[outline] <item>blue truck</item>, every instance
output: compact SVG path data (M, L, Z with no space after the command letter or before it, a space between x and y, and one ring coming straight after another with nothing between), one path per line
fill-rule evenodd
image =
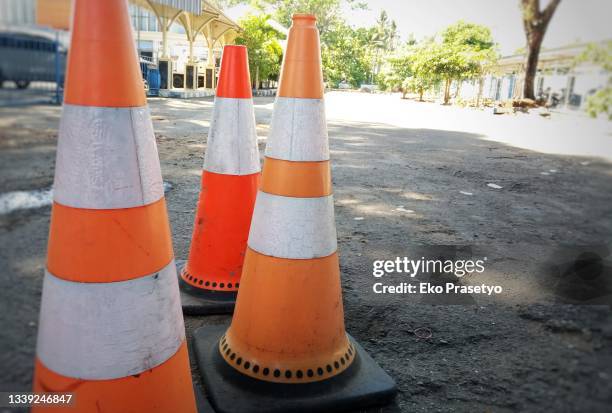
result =
M13 81L18 89L25 89L33 82L56 82L61 86L63 85L66 62L66 49L53 39L42 35L28 33L0 31L0 88L8 81Z

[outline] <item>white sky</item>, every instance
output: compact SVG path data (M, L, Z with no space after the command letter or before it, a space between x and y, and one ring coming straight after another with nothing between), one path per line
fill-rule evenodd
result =
M500 50L503 55L512 54L525 43L519 6L519 0L367 0L370 10L347 10L345 15L348 22L354 26L370 26L374 23L381 10L386 10L390 17L396 21L403 41L413 32L417 39L432 35L460 19L470 22L486 25L491 28L494 39L500 44ZM592 41L612 39L612 0L562 0L548 29L543 46L547 48L556 47L580 41ZM236 19L250 11L248 6L240 6L228 10L227 14L232 18ZM546 5L548 0L541 0L542 5Z

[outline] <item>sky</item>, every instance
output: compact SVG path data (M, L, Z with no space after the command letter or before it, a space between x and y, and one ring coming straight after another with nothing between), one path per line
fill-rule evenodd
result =
M517 49L524 47L525 41L518 0L366 0L369 10L351 10L345 7L345 17L350 24L356 27L373 25L381 10L386 10L390 17L396 21L403 41L412 33L419 39L441 31L447 26L461 19L466 21L485 25L489 27L503 55L513 54ZM562 0L550 24L542 46L549 49L577 42L586 42L612 39L612 0ZM232 18L237 19L250 11L249 6L240 6L228 10L227 14ZM541 0L542 7L547 4L548 0Z

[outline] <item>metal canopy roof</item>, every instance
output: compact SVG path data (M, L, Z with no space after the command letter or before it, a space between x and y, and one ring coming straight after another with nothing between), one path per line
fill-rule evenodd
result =
M163 30L168 30L171 24L178 21L185 29L189 41L194 41L197 36L202 33L211 48L218 41L222 40L228 42L233 41L238 32L242 30L239 25L228 17L219 9L206 0L129 0L133 3L152 10L160 21Z
M198 15L202 12L202 0L156 0L151 3L156 3L174 8L178 10L184 10L184 11Z

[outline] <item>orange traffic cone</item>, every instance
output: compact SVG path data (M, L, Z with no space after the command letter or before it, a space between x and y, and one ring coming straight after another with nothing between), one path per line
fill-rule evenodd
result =
M218 313L231 313L234 307L236 295L240 284L243 262L260 173L260 166L246 46L224 46L220 73L201 182L201 189L194 226L188 261L181 273L182 306L185 313L198 315Z
M196 408L191 378L178 286L158 155L134 45L126 0L76 0L64 103L59 135L47 261L43 287L33 388L37 392L73 392L72 412L195 412ZM33 412L67 411L63 406L35 405Z
M248 242L241 285L231 326L220 338L223 328L206 326L195 332L195 347L208 395L218 412L283 412L355 409L393 397L395 391L395 382L345 333L334 217L327 130L325 116L319 42L314 15L294 15L283 66L279 94L276 101L266 151L261 186L257 196Z

